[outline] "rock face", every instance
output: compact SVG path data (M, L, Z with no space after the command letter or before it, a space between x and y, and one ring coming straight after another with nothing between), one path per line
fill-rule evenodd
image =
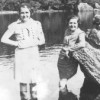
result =
M93 7L92 7L86 3L80 3L78 6L78 10L81 11L88 11L93 10Z
M90 34L88 35L88 39L90 39L90 41L94 42L96 45L100 45L100 31L99 33L96 29L92 29L91 31L90 29Z
M100 32L98 31L94 28L92 29L88 29L86 36L86 41L87 41L86 43L86 47L74 52L73 54L74 58L80 62L80 64L82 64L81 68L82 68L85 75L91 79L92 79L96 82L100 84Z
M97 3L95 3L95 8L100 9L100 5Z
M93 47L88 43L86 43L86 47L79 50L73 53L74 58L80 62L83 66L81 66L84 71L84 72L88 77L92 79L96 82L100 84L100 50Z
M93 29L88 29L87 34L86 36L90 44L93 46L95 46L96 49L99 46L100 47L100 32L96 29L94 28ZM97 20L99 22L99 20ZM93 44L94 43L94 45ZM92 43L92 44L91 43Z

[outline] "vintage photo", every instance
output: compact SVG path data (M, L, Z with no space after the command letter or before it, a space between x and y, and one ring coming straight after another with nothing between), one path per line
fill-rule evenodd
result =
M100 100L100 1L98 0L1 0L0 3L0 100Z

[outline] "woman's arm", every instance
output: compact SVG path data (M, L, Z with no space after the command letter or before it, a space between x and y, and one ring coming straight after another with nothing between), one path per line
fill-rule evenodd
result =
M18 42L16 41L11 40L10 38L14 33L14 32L8 29L4 34L1 39L1 43L2 42L6 44L14 46L18 46Z
M63 41L63 45L62 49L66 51L68 51L69 39L68 33L68 29L66 30L65 31L64 40Z
M37 28L39 28L38 39L38 45L42 45L45 44L45 40L43 31L41 23L39 23L39 27Z
M68 43L69 45L69 39L67 35L65 35L63 42L62 50L62 54L63 56L67 55L65 56L69 58L69 54L68 56L69 52L69 48ZM64 51L64 52L63 53L63 51Z
M84 37L89 38L90 32L91 34L91 29L87 29L86 34L86 36Z
M69 51L75 51L81 48L85 47L85 33L81 33L79 36L79 42L77 43L73 46L69 48Z

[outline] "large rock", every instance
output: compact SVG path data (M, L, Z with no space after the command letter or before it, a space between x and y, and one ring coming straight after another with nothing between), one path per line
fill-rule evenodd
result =
M94 28L95 29L88 29L88 32L86 32L90 34L87 34L87 39L88 37L89 42L94 42L94 44L100 46L100 32L98 32L98 30ZM100 21L98 20L97 20L98 22Z
M87 77L94 80L96 82L100 84L100 50L93 47L88 43L86 43L86 47L79 50L73 53L74 58L80 62L83 66L81 66L83 70L83 71L86 76Z
M78 6L78 10L81 11L88 11L93 10L93 7L92 7L86 3L80 3Z
M95 7L93 13L94 11L94 15L95 15L99 14L100 16L100 9L96 8Z
M95 4L95 8L100 9L100 4L96 3Z

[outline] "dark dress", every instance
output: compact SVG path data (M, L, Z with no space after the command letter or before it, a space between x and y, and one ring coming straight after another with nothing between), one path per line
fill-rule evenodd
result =
M58 61L58 67L60 79L68 79L75 75L77 71L78 63L78 61L73 58L73 52L69 52L69 58L65 56L62 56L62 52L63 53L66 51L62 50L61 49ZM65 44L69 45L68 46L68 47L72 47L73 46L77 43L79 42L79 37L82 33L83 34L85 33L80 29L78 28L72 35L71 32L68 30L65 31L64 45ZM68 41L66 41L66 36L68 39Z

